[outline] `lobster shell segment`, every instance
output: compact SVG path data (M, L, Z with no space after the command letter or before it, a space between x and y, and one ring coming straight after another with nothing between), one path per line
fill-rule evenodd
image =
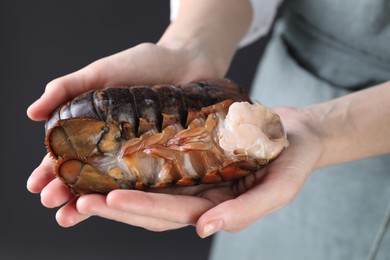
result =
M46 123L46 142L47 148L53 159L57 176L76 194L97 193L107 193L114 189L158 189L173 185L186 186L204 183L215 183L232 180L251 174L276 157L288 144L280 118L270 110L258 105L254 109L249 102L249 96L240 86L227 79L210 80L179 85L138 86L109 88L88 92L77 97L57 109ZM255 138L249 141L249 146L238 129L253 129ZM241 115L254 112L258 113L246 117ZM245 110L232 112L238 106ZM256 122L246 122L255 119Z

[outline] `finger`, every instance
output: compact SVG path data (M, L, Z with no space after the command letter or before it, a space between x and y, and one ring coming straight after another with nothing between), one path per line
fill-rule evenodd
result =
M104 71L105 64L104 60L93 63L77 71L49 82L46 87L45 91L42 96L27 109L27 115L33 120L39 121L47 119L52 111L54 111L56 107L87 91L94 88L103 87L102 75L99 71Z
M76 206L78 198L75 198L69 202L64 206L57 211L56 215L56 219L58 224L63 227L70 227L75 225L89 218L91 216L86 214L82 214L78 211Z
M27 188L30 192L34 193L38 193L41 192L44 187L55 178L55 174L54 176L52 161L49 155L47 154L44 158L39 166L34 170L30 176L27 181Z
M104 218L113 220L135 226L144 228L148 230L155 231L163 231L181 228L187 225L169 221L163 220L163 219L145 216L129 213L128 212L113 208L107 205L106 197L102 195L93 194L89 195L85 195L79 198L77 202L77 210L85 215L95 215Z
M156 46L152 44L142 44L137 46L113 55L100 59L77 71L51 81L46 87L45 91L42 96L27 109L27 115L33 120L39 121L47 119L52 111L58 106L87 91L94 89L102 88L107 86L122 85L145 84L153 84L164 82L171 82L168 78L168 73L163 73L164 67L161 62L165 58L159 58L161 51L156 51Z
M283 171L273 171L267 173L258 185L234 199L226 201L211 209L201 216L197 224L197 231L200 237L206 237L220 230L231 231L238 231L248 226L257 220L287 205L296 197L303 185L306 179L306 175L296 168L293 167Z
M133 214L151 217L182 224L194 224L202 214L215 205L208 200L193 196L164 194L158 193L151 193L133 190L116 190L111 192L107 196L107 203L110 207Z
M58 178L57 178L53 180L50 183L44 187L41 193L41 202L45 207L52 208L60 206L67 202L74 197L74 194L72 194L68 187Z

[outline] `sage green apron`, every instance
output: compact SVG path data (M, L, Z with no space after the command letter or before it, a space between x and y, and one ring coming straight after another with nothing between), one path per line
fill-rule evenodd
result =
M280 106L302 106L312 103L322 102L390 79L390 0L290 0L285 7L285 11L276 26L260 65L254 83L252 94L254 98L271 107ZM275 213L265 217L243 231L236 233L221 232L216 235L212 246L211 259L234 260L260 259L269 260L323 260L360 260L367 259L390 260L390 155L387 155L321 169L312 174L299 196L288 206Z

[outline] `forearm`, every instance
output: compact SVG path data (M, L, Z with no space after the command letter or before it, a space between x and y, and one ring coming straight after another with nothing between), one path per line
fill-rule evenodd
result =
M240 40L245 34L250 24L252 16L252 9L249 0L181 0L177 18L168 28L157 44L165 47L189 50L194 55L200 55L211 62L221 76L223 76L229 66L238 44Z
M318 120L321 127L317 129L322 135L324 142L324 152L317 165L319 167L352 161L368 157L390 153L390 81L380 85L364 90L327 102L317 105L309 106L304 108L314 120Z

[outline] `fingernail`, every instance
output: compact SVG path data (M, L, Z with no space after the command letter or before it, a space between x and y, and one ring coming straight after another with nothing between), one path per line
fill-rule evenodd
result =
M32 190L30 190L32 182L30 179L31 178L28 178L26 184L26 188L30 191Z
M28 117L31 117L31 112L34 108L35 107L38 100L37 100L31 104L29 104L31 105L27 107L26 112Z
M27 110L27 114L29 114L29 112L36 102L37 101L34 102L28 106L26 110Z
M216 219L211 221L206 224L203 231L203 236L201 237L205 238L217 232L223 228L223 220L221 219Z

